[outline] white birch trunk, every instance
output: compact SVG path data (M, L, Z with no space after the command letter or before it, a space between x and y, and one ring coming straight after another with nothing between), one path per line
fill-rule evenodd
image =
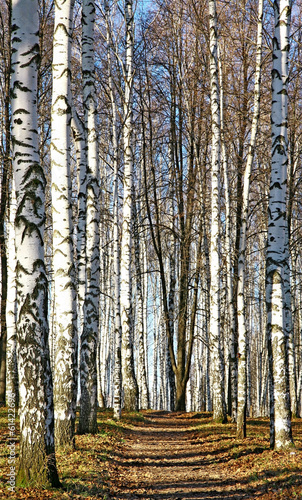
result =
M156 277L154 281L153 296L153 372L152 405L153 409L158 409L158 343L159 335L160 313L160 308L158 308L157 297L159 296L158 283Z
M72 235L71 190L70 145L71 100L70 83L71 38L72 35L74 0L55 0L55 20L53 46L53 73L51 158L52 170L53 236L53 263L56 322L54 326L56 343L54 381L55 435L57 446L74 447L74 436L76 401L77 338L76 315L76 293L75 272Z
M211 99L212 135L212 146L211 169L212 174L211 223L211 240L210 245L211 265L210 308L210 339L212 347L213 379L213 419L216 421L226 422L226 416L224 396L222 356L221 349L220 314L220 299L219 295L220 285L219 239L219 188L220 166L220 104L218 74L217 45L217 25L216 0L209 0L210 43L210 65Z
M247 371L246 364L247 360L246 335L246 319L245 302L246 300L244 292L245 288L246 244L246 238L249 209L250 180L254 155L260 111L260 94L261 72L262 46L262 28L263 6L263 0L259 0L258 9L257 43L256 62L254 93L254 110L251 131L251 135L243 181L242 207L239 246L238 269L237 302L238 336L238 397L237 420L237 437L240 438L246 437L246 415L247 393Z
M292 416L297 416L297 386L296 363L296 351L294 334L295 334L294 324L292 314L292 302L291 291L292 289L291 284L290 267L289 242L287 242L288 255L287 257L289 264L285 270L284 284L285 288L285 304L286 324L288 340L288 354L289 374L290 396L291 406L291 410ZM288 232L286 236L289 236Z
M77 305L78 331L81 332L84 324L84 305L86 286L86 198L87 178L86 174L87 168L87 160L85 134L84 126L73 105L72 114L71 126L76 154L78 176L77 174L78 192L77 215L76 253L77 255L76 269L77 291ZM52 312L51 319L55 325L55 303L52 299ZM80 379L78 371L77 388L77 398L79 397L80 391ZM77 361L78 367L80 364L80 350L78 344ZM55 349L52 349L51 357L52 369L54 365L53 361L54 357ZM55 333L52 329L52 337L55 346ZM79 403L77 399L77 405Z
M136 205L136 199L133 203L134 209L134 246L135 260L136 282L136 326L138 338L138 368L139 378L138 382L139 390L139 405L141 409L149 409L149 393L146 370L145 357L145 351L144 338L145 334L144 329L144 323L143 314L144 310L143 295L140 248L139 233L139 219L140 205L137 210Z
M112 53L113 53L110 17L110 11L108 1L104 1L104 6L106 25L107 56L109 77L108 80L112 113L112 128L113 164L113 173L114 177L113 184L113 263L115 300L114 321L115 342L114 369L114 418L118 420L121 418L122 392L122 377L121 354L121 341L122 337L121 324L120 293L120 241L119 218L119 176L118 153L117 109L112 72Z
M134 34L134 22L132 6L132 0L125 0L126 45L125 80L124 111L124 124L123 128L124 150L124 189L121 256L121 313L122 335L122 371L124 395L124 407L128 410L138 410L138 389L134 371L133 348L132 300L131 279L131 260L132 238L132 196L133 174L132 130L132 105L133 83L133 56Z
M38 1L28 0L22 1L12 0L12 60L11 93L13 164L16 192L15 240L16 250L17 314L17 344L18 356L20 431L20 451L17 484L23 486L34 486L60 486L55 461L53 427L54 423L51 375L48 344L48 285L44 260L45 192L46 179L40 163L38 133L37 104L37 78L39 58L39 28ZM11 394L10 407L15 400Z
M114 320L115 342L115 358L114 381L114 417L119 420L121 416L122 388L122 377L121 354L121 342L122 338L121 321L120 294L120 241L119 218L119 201L118 197L119 189L119 175L118 160L117 156L118 152L116 121L117 120L115 106L112 99L113 119L113 134L114 164L114 184L113 207L114 228L113 228L114 250L113 248L114 258L114 278L115 300Z
M286 214L286 195L288 152L287 122L288 106L288 63L291 0L275 0L274 4L275 22L275 28L273 42L272 99L271 121L272 127L272 159L269 202L268 238L266 261L266 284L267 328L269 345L271 388L271 445L277 449L286 448L292 445L291 417L288 372L288 334L286 322L285 278L288 271L288 230Z
M87 159L85 133L84 126L77 114L76 110L73 107L72 114L72 121L71 123L74 143L76 151L78 175L78 204L77 237L77 297L78 325L79 331L82 331L84 320L84 316L83 307L85 298L86 284L86 211L87 189Z
M169 315L170 329L172 341L172 348L174 348L174 333L175 311L175 290L176 282L175 259L176 247L174 239L173 246L169 258L170 277L169 296ZM169 380L170 396L170 410L173 411L175 410L175 397L176 393L175 380L175 375L172 368L171 357L168 348L167 350L168 376ZM172 205L171 210L171 214L174 219L174 211ZM174 227L171 228L174 229Z
M237 357L236 320L233 293L232 264L232 259L231 228L232 222L229 186L228 164L225 144L224 125L224 103L223 78L220 55L220 50L218 55L219 69L220 93L221 132L221 148L223 169L224 181L225 203L226 234L225 235L226 256L227 276L227 301L230 333L229 338L230 343L229 350L229 364L230 378L229 382L231 386L229 392L231 399L230 404L232 421L236 423L237 417L237 391L238 369Z
M97 116L94 75L94 38L95 4L94 0L83 0L82 13L82 59L83 93L87 156L87 195L86 218L86 291L84 305L84 322L81 337L81 360L80 369L81 391L79 426L79 433L97 433L97 343L99 327L99 299L100 277L100 236L99 232L100 218L100 192L97 126Z
M18 372L16 351L17 347L17 332L16 328L17 312L17 299L16 276L16 257L15 234L14 224L16 213L16 202L15 181L13 177L11 184L12 184L9 206L10 207L9 218L7 230L7 240L8 244L7 249L7 253L8 257L7 262L8 266L7 271L7 280L8 284L7 291L6 314L7 336L7 343L6 382L7 392L14 394L16 405L18 407L18 398L19 394L18 385Z

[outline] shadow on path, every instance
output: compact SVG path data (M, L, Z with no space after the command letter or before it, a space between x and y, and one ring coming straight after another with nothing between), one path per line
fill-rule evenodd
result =
M226 462L230 460L227 453L233 446L222 446L219 450L212 448L210 452L201 437L196 438L196 432L191 428L197 422L183 413L153 412L147 414L144 422L131 431L123 448L115 453L111 463L111 500L133 500L137 499L146 500L211 500L228 499L233 500L257 498L257 489L252 487L252 477L238 474L234 477L230 477ZM233 438L223 437L224 441ZM247 454L254 452L247 449ZM214 438L213 443L218 441Z

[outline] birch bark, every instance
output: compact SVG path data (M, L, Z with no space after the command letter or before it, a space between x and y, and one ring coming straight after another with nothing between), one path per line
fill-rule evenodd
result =
M76 110L73 107L72 114L72 120L71 124L74 144L76 152L78 175L78 205L77 238L77 297L78 321L79 329L81 332L84 322L84 316L83 307L85 298L86 282L86 211L87 189L87 162L86 145L84 125L77 114Z
M219 189L220 167L220 107L217 52L217 23L216 0L209 0L210 45L210 66L211 100L212 136L212 146L211 169L212 174L211 205L211 240L210 244L211 262L210 309L210 335L212 347L213 379L213 419L216 421L226 422L226 413L224 397L223 369L221 348L220 315L220 299L219 294L220 284L219 239Z
M134 22L132 0L125 0L126 45L125 80L124 111L124 124L123 128L124 150L124 189L121 256L121 313L122 335L122 371L124 395L124 408L130 410L138 410L138 389L134 371L133 348L132 300L131 279L131 264L132 234L132 196L133 174L132 130L132 125L133 71Z
M16 352L17 344L17 332L16 328L17 310L17 299L16 276L16 257L15 234L14 224L16 213L16 201L15 182L13 177L11 184L11 193L9 205L10 206L8 227L7 230L8 252L8 263L7 274L8 284L6 308L7 342L6 382L7 391L14 394L16 405L18 407L18 373Z
M11 170L11 135L10 130L11 126L10 117L10 85L11 63L11 2L6 2L6 9L2 5L2 10L1 19L5 26L5 30L3 30L1 54L2 56L2 85L4 88L4 98L1 105L3 126L2 136L3 136L1 151L2 151L1 179L0 183L1 187L0 200L0 267L1 273L0 322L0 406L5 405L6 393L7 349L8 336L6 320L6 315L7 297L9 293L7 268L9 255L8 251L9 241L6 235L6 227L5 221L8 204L8 194L9 174Z
M83 89L87 158L87 195L86 218L86 291L84 305L84 322L81 337L81 362L80 366L81 390L79 428L79 433L97 433L97 342L99 326L99 299L100 277L100 237L99 230L100 218L98 141L97 132L97 115L94 79L94 38L95 4L94 0L84 0L82 10L82 61Z
M114 416L118 421L121 417L122 395L122 377L121 354L121 342L122 338L121 323L120 288L120 240L119 217L119 175L118 152L117 108L112 71L113 67L112 55L114 51L112 45L112 25L110 21L110 15L109 2L104 0L104 9L106 25L107 56L108 66L108 82L112 113L112 138L113 156L112 160L113 164L113 174L114 178L113 183L113 262L115 299L114 322L115 348L114 359L115 357L114 372Z
M140 408L145 409L149 409L149 392L147 379L145 359L144 330L144 324L143 315L144 311L143 294L143 288L141 266L140 246L139 235L139 219L140 207L138 203L138 210L136 206L137 202L134 198L133 202L134 234L134 247L135 259L136 281L136 324L138 339L138 373L141 375L138 381L139 391L139 398Z
M22 1L12 0L12 59L11 92L13 164L16 187L15 241L16 245L17 326L18 365L20 396L20 453L17 485L49 485L56 486L60 485L56 467L54 441L54 421L51 376L48 343L48 287L44 259L45 193L45 176L40 164L38 134L37 103L37 78L39 58L39 26L38 1L28 0Z
M256 61L254 92L254 110L251 131L251 135L246 164L243 179L242 209L241 216L241 222L239 242L238 273L237 296L238 341L238 397L237 420L237 437L240 438L246 437L247 376L247 370L246 366L247 358L247 337L245 302L246 300L244 292L245 288L246 244L246 239L249 210L249 203L250 181L256 141L260 111L260 94L261 72L262 44L262 29L263 7L263 0L259 0L258 7L258 15L257 38Z
M224 97L223 80L222 67L220 55L219 44L218 46L219 79L220 85L220 103L221 125L221 147L223 170L224 180L226 232L225 238L226 254L227 278L227 299L229 320L230 336L229 358L230 386L229 395L230 393L230 399L229 404L231 417L233 422L236 422L237 418L237 386L238 374L237 351L236 324L236 318L233 294L232 260L231 229L232 222L230 197L229 176L227 156L224 129Z
M52 213L53 219L53 251L54 297L56 316L54 327L56 342L54 383L55 427L55 435L57 446L74 447L74 437L76 398L77 345L75 268L73 254L71 204L70 140L71 106L70 77L71 42L73 23L73 12L74 0L55 0L55 18L53 48L53 82L51 128L52 201L53 207Z
M268 238L266 260L266 290L268 346L271 387L271 445L277 449L286 448L293 444L292 436L288 368L288 334L286 320L285 278L288 272L288 230L286 212L288 149L287 123L288 119L288 55L290 43L289 37L291 12L291 0L274 0L275 26L273 44L272 96L271 122L272 126L272 157L269 202L268 227Z

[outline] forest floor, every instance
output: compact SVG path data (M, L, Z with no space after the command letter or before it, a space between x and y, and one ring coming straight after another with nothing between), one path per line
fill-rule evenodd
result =
M235 438L236 427L232 424L223 425L212 423L210 414L153 412L145 415L145 420L137 427L131 430L123 447L115 453L111 466L111 499L118 500L128 499L155 500L192 500L205 499L209 500L230 499L234 500L258 498L265 499L302 499L302 430L300 421L294 421L294 432L299 430L299 436L296 436L296 449L289 452L270 452L268 444L269 432L268 419L248 419L248 437L241 441Z
M7 408L0 408L0 498L12 500L84 499L121 500L209 500L229 499L233 500L258 498L264 500L302 500L302 419L293 419L293 432L296 448L287 452L277 452L269 449L269 421L264 418L248 418L247 438L243 440L236 439L236 425L231 423L225 424L213 424L210 413L174 413L155 411L148 411L140 413L124 414L120 422L113 421L111 409L98 412L99 433L95 435L76 436L76 449L68 453L61 450L56 453L59 473L63 486L62 490L30 488L19 489L13 494L8 489L9 457L7 419ZM16 444L16 457L18 454L18 444Z

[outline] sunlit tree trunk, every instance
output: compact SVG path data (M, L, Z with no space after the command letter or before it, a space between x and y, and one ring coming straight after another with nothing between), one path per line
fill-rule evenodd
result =
M7 342L6 384L7 391L13 394L16 402L16 407L18 404L19 393L18 386L18 374L16 350L17 346L17 332L16 328L17 310L16 268L16 260L15 231L14 224L16 213L16 202L15 183L14 179L11 179L11 190L9 204L9 218L7 230L8 252L8 265L7 270L8 284L6 308Z
M286 195L288 156L287 117L288 111L288 55L290 43L289 38L291 11L291 0L275 0L274 4L275 24L273 43L272 98L271 120L272 128L272 158L269 200L268 237L266 261L266 285L267 325L271 387L271 446L277 449L286 448L293 444L292 438L288 367L288 334L286 320L286 312L285 281L289 266L288 253L288 228L286 214Z
M115 300L115 309L114 313L115 321L114 325L115 337L115 359L114 382L114 414L115 418L119 419L121 415L121 403L122 381L121 352L121 341L122 337L121 324L120 295L120 240L119 217L119 200L118 196L119 190L119 179L118 156L117 158L118 150L116 123L116 111L112 101L114 114L113 118L114 122L113 138L114 160L114 180L113 207L114 227L113 232L114 246L113 250L114 254L114 278Z
M135 261L136 283L136 324L138 339L138 368L139 378L138 382L139 390L139 405L141 409L149 409L149 392L147 380L146 367L145 360L144 325L143 312L144 314L143 291L140 248L139 223L140 204L135 199L133 202L134 211L133 209L134 223L134 245ZM137 203L138 207L135 207Z
M171 335L172 343L172 347L174 350L174 333L175 311L175 297L176 277L175 260L176 246L174 237L173 245L169 257L169 266L170 276L168 304L169 308L169 318ZM167 356L168 372L170 392L170 410L173 411L175 410L175 393L176 389L175 384L175 375L172 368L171 359L169 349L167 349ZM171 213L173 222L172 229L174 231L174 217L173 192L172 190Z
M212 352L213 394L213 419L216 421L226 422L226 413L224 397L224 389L221 344L220 319L220 273L219 250L219 203L220 153L220 106L217 51L217 25L216 0L209 0L210 43L210 72L211 94L212 139L212 145L211 168L212 175L211 204L211 240L210 244L211 266L210 307L210 340L212 347Z
M124 150L124 190L121 253L121 313L122 335L122 370L124 397L124 407L128 410L134 410L138 409L138 389L134 371L133 348L133 339L131 274L132 224L132 196L133 174L132 128L133 70L134 23L132 4L132 0L125 0L126 45L125 80L124 111L124 123L123 128Z
M158 281L155 277L153 285L153 312L154 316L153 331L153 377L152 400L152 409L158 409L158 345L160 326L160 319L161 311L157 303L157 297L159 293L158 285Z
M230 333L229 338L230 343L229 348L229 394L230 400L228 404L233 423L237 421L237 386L238 374L237 351L236 324L236 318L234 305L233 290L232 263L231 223L232 223L230 195L228 163L225 139L224 122L224 104L223 74L219 46L218 44L219 84L220 82L220 104L221 126L221 150L224 181L225 203L225 218L226 232L225 237L226 257L227 279L227 303Z
M82 10L82 58L83 92L87 157L87 195L86 218L86 291L84 305L84 322L81 337L81 357L80 370L81 390L79 428L79 433L97 433L97 342L99 326L99 298L100 276L100 238L99 229L100 219L98 143L97 132L97 115L94 79L94 33L95 5L94 0L84 0Z
M12 0L12 60L11 93L13 164L16 192L15 242L16 246L17 326L18 363L20 397L20 452L17 484L24 486L28 485L41 486L51 485L56 486L60 485L56 467L54 443L54 421L51 376L48 343L48 285L44 261L45 191L46 179L40 163L39 151L37 109L37 78L39 58L39 28L38 1L28 0L20 1Z
M8 198L9 173L11 172L11 148L10 125L10 94L9 90L10 86L11 58L11 2L6 1L7 11L6 13L2 6L2 23L5 22L5 14L7 17L7 24L1 38L3 45L1 52L3 56L2 63L3 86L4 96L4 102L1 106L3 115L3 122L4 128L2 138L2 143L1 152L3 155L1 169L1 175L0 214L0 256L1 282L0 286L1 290L0 303L0 318L1 322L0 327L0 406L5 405L6 393L6 374L7 346L8 338L6 319L6 311L7 295L9 294L7 270L9 254L8 249L9 241L6 235L6 228L5 219L7 214Z
M114 402L113 406L114 414L114 418L120 419L121 415L122 399L122 377L121 354L121 341L122 337L121 324L120 289L120 240L119 217L119 175L118 152L117 108L116 98L116 94L114 90L114 83L112 74L113 68L113 62L112 57L114 53L114 49L112 45L112 27L109 4L107 0L104 0L104 9L106 25L107 58L108 64L108 82L112 114L112 146L113 150L112 154L113 174L113 262L114 284L114 328L115 342L114 365Z
M55 416L55 436L57 445L66 448L74 446L74 437L76 398L77 338L76 311L76 288L72 233L71 194L70 143L71 103L70 79L71 41L73 22L73 12L74 0L55 0L55 20L53 46L53 83L51 129L52 199L53 231L53 269L54 297L56 317L54 326L55 332L54 396Z
M263 0L259 0L258 9L258 20L257 43L256 64L254 94L254 110L251 131L251 135L246 164L243 179L242 207L239 246L238 271L237 298L238 338L238 398L237 421L237 437L241 438L246 437L247 374L247 370L246 366L247 360L247 339L246 314L245 307L246 303L245 290L245 272L246 260L245 256L246 252L247 229L249 209L250 180L254 155L260 110L260 93L261 71L262 45L262 28L263 6Z
M86 284L86 203L87 195L87 156L85 134L84 126L73 106L72 113L72 120L71 124L74 144L76 152L78 176L78 204L77 237L76 250L77 248L77 299L78 321L79 328L81 332L84 321L84 315L83 308L85 296Z
M299 311L299 300L296 306L296 285L293 289L293 295L291 292L292 288L292 284L296 283L297 279L297 257L296 255L294 241L290 241L288 245L290 264L288 267L288 272L285 279L286 315L289 340L289 350L288 354L289 358L289 378L290 388L291 410L293 416L296 416L298 411L297 402L297 368L296 363L297 354L295 334L295 319L296 315L294 311L298 309ZM288 171L288 185L287 192L288 199L287 210L288 232L289 240L292 240L293 229L292 224L294 209L293 205L295 198L295 173L297 169L299 161L299 155L295 160L292 149L296 147L294 145L289 147L288 158L289 163L290 163ZM289 138L289 143L293 143L296 141L292 135L296 132L292 132ZM299 142L297 146L299 149ZM291 251L289 250L291 246Z

